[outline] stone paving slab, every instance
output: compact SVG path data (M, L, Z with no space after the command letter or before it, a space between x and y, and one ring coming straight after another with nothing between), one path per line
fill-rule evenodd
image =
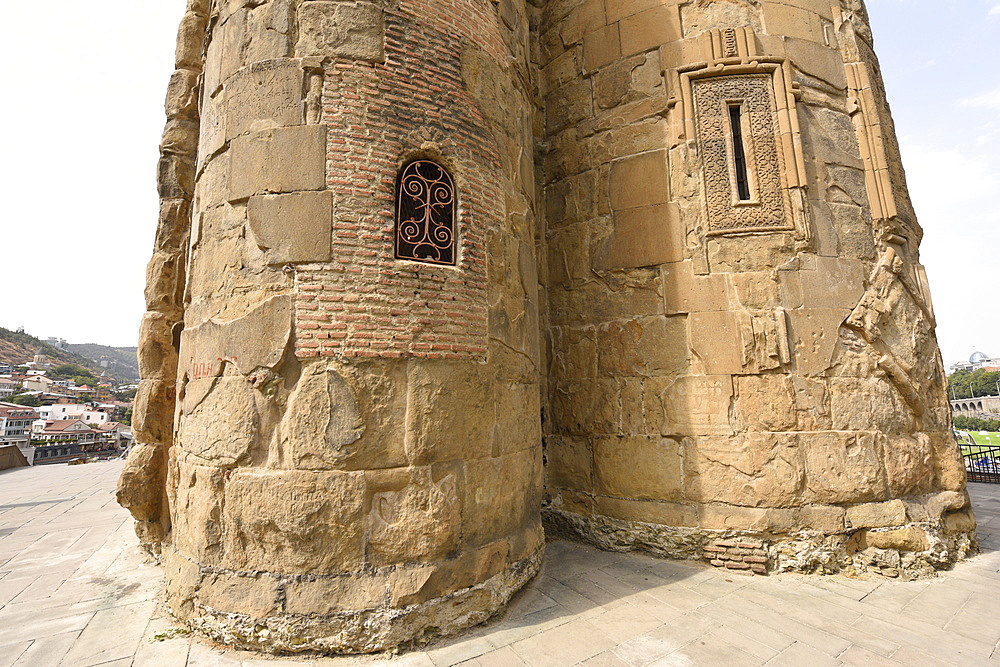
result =
M916 582L791 575L753 577L634 554L609 553L571 542L549 541L544 569L501 617L458 638L402 654L340 658L276 657L226 649L183 632L158 602L162 575L139 551L129 515L115 503L114 488L122 462L104 462L78 466L48 466L0 472L0 667L90 666L187 667L217 666L442 667L458 664L477 667L589 665L603 667L722 665L865 665L1000 665L1000 485L972 484L970 488L979 521L983 553L934 579Z

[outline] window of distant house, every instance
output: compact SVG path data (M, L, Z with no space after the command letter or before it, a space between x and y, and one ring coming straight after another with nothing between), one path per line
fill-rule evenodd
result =
M453 180L446 168L431 160L421 159L407 163L399 172L396 184L395 258L434 264L454 265L456 259L455 216L456 194Z

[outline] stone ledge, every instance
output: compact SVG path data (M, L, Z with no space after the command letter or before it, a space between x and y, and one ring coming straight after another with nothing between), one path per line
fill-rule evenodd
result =
M260 619L249 615L223 612L195 602L192 618L183 619L189 626L212 639L234 647L278 654L299 653L309 651L324 653L373 653L397 647L419 646L485 622L504 609L509 599L538 573L544 552L544 546L482 583L421 603L397 608L386 606L356 611L343 611L325 615L275 614Z
M670 559L697 560L728 569L744 569L760 574L780 572L797 572L811 574L874 574L894 578L915 579L934 575L936 571L949 569L957 562L976 552L975 528L966 521L955 521L951 530L932 523L913 524L890 531L857 530L830 534L807 530L786 534L667 526L612 518L600 515L588 516L549 507L542 511L547 537L555 536L590 543L602 549L617 552L637 550Z

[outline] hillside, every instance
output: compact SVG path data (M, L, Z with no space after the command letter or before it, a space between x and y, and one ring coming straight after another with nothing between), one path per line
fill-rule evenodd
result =
M87 343L85 344L68 344L67 348L71 352L84 357L107 369L109 374L119 378L131 380L138 379L138 374L137 347L111 347L99 344ZM106 362L106 366L102 366L102 361Z
M60 350L28 334L13 331L0 327L0 363L16 365L32 361L36 353L41 349L48 357L49 362L55 365L62 363L73 363L87 368L99 376L103 370L99 364L93 360L72 352ZM131 379L131 375L125 374L120 376L116 373L108 373L114 377L124 379Z

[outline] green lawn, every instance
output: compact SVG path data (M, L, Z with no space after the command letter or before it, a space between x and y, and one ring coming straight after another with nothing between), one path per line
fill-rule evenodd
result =
M1000 432L990 432L986 435L981 435L977 432L970 431L969 434L973 439L973 443L969 443L965 438L959 438L959 443L963 445L963 453L978 453L982 451L987 451L985 446L990 445L996 447L1000 447ZM979 447L969 446L973 444L981 446Z

